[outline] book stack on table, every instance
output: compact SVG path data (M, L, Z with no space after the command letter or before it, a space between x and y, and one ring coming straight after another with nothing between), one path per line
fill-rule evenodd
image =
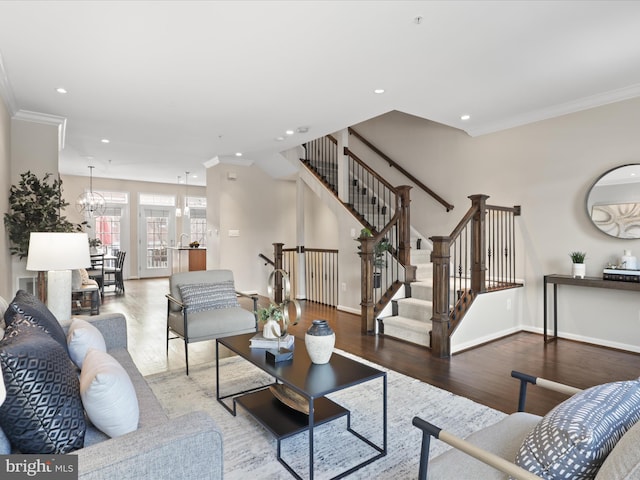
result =
M278 350L278 348L285 349L289 349L293 346L294 342L294 336L290 334L280 338L272 339L264 337L261 332L260 331L250 339L250 348L273 349Z
M629 282L640 283L640 270L632 270L612 268L605 268L603 272L603 279L606 280L620 281Z

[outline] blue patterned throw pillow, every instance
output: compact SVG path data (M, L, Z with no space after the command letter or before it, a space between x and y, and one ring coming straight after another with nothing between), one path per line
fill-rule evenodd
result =
M203 283L178 285L183 303L188 307L188 312L198 312L213 309L217 309L233 307L239 307L233 281L229 280L215 283Z
M593 479L609 453L615 446L617 442L640 418L640 380L609 383L590 388L573 396L550 411L525 439L516 457L516 464L544 479L569 479L574 480Z
M65 348L63 347L41 328L17 314L7 329L5 336L0 342L0 366L6 389L6 398L0 407L0 426L14 447L23 453L42 454L64 454L83 447L86 425L76 367L71 361Z
M15 297L9 304L4 316L7 326L11 324L14 318L18 315L25 319L33 325L37 326L44 330L67 350L67 345L66 336L60 324L56 318L46 306L35 296L23 290L18 290Z

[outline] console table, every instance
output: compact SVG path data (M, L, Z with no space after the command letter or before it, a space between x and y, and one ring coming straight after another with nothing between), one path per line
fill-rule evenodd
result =
M544 280L543 291L544 299L543 303L544 307L544 322L543 326L544 332L544 343L556 341L557 337L557 301L558 291L557 286L561 284L583 287L589 287L633 291L640 291L640 283L609 280L604 280L599 277L593 277L575 278L570 275L563 275L553 274L544 276ZM547 290L547 284L553 284L553 337L547 336L548 305Z

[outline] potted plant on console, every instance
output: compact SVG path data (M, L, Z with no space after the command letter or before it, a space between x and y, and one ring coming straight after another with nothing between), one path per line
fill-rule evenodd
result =
M575 279L577 277L584 278L586 271L586 266L584 262L586 256L586 252L574 251L569 254L572 261L572 275Z

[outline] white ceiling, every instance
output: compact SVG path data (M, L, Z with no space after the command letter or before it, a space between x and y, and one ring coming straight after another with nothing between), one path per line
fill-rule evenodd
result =
M88 176L88 165L96 165L94 176L174 183L187 169L200 176L189 182L204 184L204 163L211 159L232 160L236 151L276 176L288 173L277 152L395 109L464 130L471 135L479 135L640 95L640 1L371 1L0 1L0 91L13 114L21 110L66 117L66 143L60 159L60 172ZM291 135L283 142L274 139L297 127L309 127L308 133ZM57 86L68 89L66 96L56 93ZM459 118L466 112L472 116L466 123ZM375 88L385 88L385 94L373 94Z

